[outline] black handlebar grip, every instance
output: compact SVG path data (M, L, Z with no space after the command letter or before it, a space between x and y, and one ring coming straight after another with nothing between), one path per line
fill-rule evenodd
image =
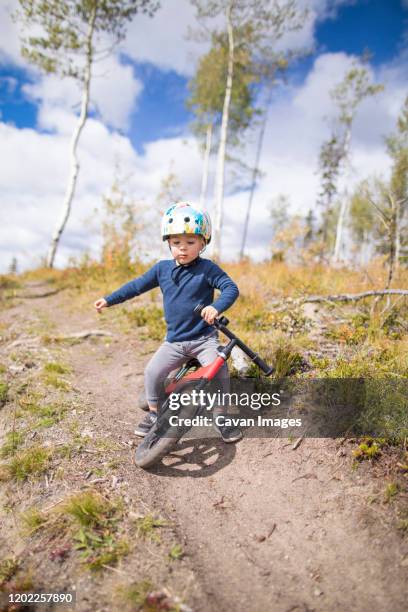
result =
M266 376L269 376L275 371L274 368L265 363L259 356L256 356L253 360L254 363L264 372Z

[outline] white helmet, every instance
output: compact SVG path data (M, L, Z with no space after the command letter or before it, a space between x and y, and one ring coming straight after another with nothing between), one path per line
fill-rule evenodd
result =
M178 202L170 205L163 216L161 224L161 233L163 241L168 239L170 235L181 234L197 234L202 236L207 244L211 241L211 220L209 214L201 209L196 205L189 202Z

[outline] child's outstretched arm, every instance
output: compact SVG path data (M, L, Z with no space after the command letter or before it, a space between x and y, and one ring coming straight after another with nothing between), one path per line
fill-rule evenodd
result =
M123 302L158 286L159 286L158 273L158 264L155 265L139 277L125 284L109 295L99 299L93 304L99 313L102 308L112 306Z

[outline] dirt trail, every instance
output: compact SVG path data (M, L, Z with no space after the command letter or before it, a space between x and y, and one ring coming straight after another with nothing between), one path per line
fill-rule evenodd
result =
M386 511L381 505L370 505L367 500L383 491L385 483L374 480L364 465L357 471L350 470L350 460L337 441L308 439L295 450L287 439L245 439L236 445L226 445L218 439L182 440L176 453L150 472L145 472L133 466L133 450L126 451L125 442L135 439L132 433L134 425L142 415L134 409L134 396L143 386L143 367L157 343L143 342L137 329L129 337L112 328L108 311L97 320L91 309L78 313L67 305L62 293L37 300L35 306L57 326L53 333L69 333L98 328L113 331L112 342L88 340L64 349L65 359L73 366L76 393L93 407L82 426L122 443L124 450L120 454L120 476L127 484L127 495L143 497L147 505L174 521L176 533L186 552L186 557L170 577L165 575L195 612L264 610L273 612L362 610L402 612L406 610L408 544L387 524ZM27 318L34 303L26 300L6 312L3 321ZM78 610L97 609L84 600ZM124 560L123 569L132 570Z

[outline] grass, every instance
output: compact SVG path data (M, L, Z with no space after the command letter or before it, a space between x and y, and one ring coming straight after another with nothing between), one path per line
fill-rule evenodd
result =
M48 428L61 421L67 410L67 406L49 405L48 404L44 406L41 406L36 414L41 418L34 424L34 428Z
M126 538L119 530L119 525L123 515L123 506L120 500L111 500L95 490L88 490L69 496L65 501L47 512L42 511L35 507L29 509L20 515L23 530L27 535L32 536L38 532L47 531L55 541L62 540L65 546L78 552L79 558L88 569L97 570L109 565L115 564L119 559L128 554L130 546Z
M117 592L120 600L125 604L130 605L132 610L137 610L145 612L157 612L161 611L174 612L180 612L187 607L183 606L180 598L172 596L167 589L156 589L150 581L146 579L141 581L118 587Z
M25 534L32 535L36 531L42 527L47 521L47 515L42 512L36 507L33 507L20 514L20 519L22 523Z
M7 402L8 396L9 387L7 383L3 381L0 381L0 408L4 406Z
M28 389L28 384L24 384L17 391L18 396L17 401L18 406L21 412L17 412L16 416L20 417L23 416L23 413L37 414L41 410L41 406L40 402L43 398L43 395L37 392Z
M377 459L381 454L381 442L370 438L368 438L359 444L357 449L354 450L352 454L356 460L360 461Z
M159 518L155 518L152 514L148 514L143 517L139 517L136 521L137 531L139 535L143 538L149 539L156 542L161 541L157 533L157 529L165 526L168 524L164 520Z
M153 584L148 580L146 579L141 581L132 583L129 585L119 587L117 590L120 599L129 604L137 610L146 610L146 606L148 595L154 590Z
M408 519L400 519L397 525L397 529L401 531L401 532L408 533Z
M32 424L33 429L50 427L53 425L61 421L68 409L67 405L63 403L59 404L55 403L51 404L43 403L44 398L42 394L31 391L24 390L24 394L18 399L18 403L20 410L16 412L17 419L27 415L39 419Z
M275 352L273 361L275 369L275 373L274 375L277 379L294 374L302 368L304 361L302 355L298 352L289 348L291 347L278 346Z
M6 480L23 481L32 476L36 476L42 474L48 469L50 460L52 455L52 449L39 446L33 446L33 447L17 452L7 463L2 465L2 479Z
M6 442L1 446L0 451L0 457L5 458L14 455L19 446L23 444L25 437L23 432L11 431L6 434L5 439L6 437Z
M0 274L0 290L12 289L16 289L20 287L21 283L17 280L16 276L12 274L4 275L6 274Z
M169 552L168 556L171 561L179 560L183 558L184 556L184 552L181 545L179 544L175 544L171 549Z
M0 561L0 589L6 583L16 574L19 569L20 565L19 561L15 558L10 557L4 559Z
M384 494L384 499L385 503L390 503L400 491L400 487L398 483L392 482L388 483L385 489Z
M122 515L122 504L108 499L96 491L90 490L71 496L59 509L58 513L71 519L79 528L73 536L75 550L79 551L81 559L89 569L96 570L108 565L114 564L122 557L128 554L130 547L125 537L118 537L117 530L117 524Z
M43 374L42 379L45 385L50 386L62 391L67 392L70 390L70 384L65 380L60 378L56 372L52 371L53 372L47 372Z
M110 531L106 530L98 533L95 529L85 529L82 526L74 537L74 548L80 552L80 556L84 563L92 570L98 570L116 563L121 558L129 553L130 548L128 543L125 538L115 540L114 534Z
M61 508L60 511L76 520L79 525L83 527L97 527L104 526L107 522L114 514L117 509L110 501L95 491L87 491L70 497Z
M49 372L47 373L63 374L67 374L71 372L71 368L63 364L56 362L49 362L44 365L44 371Z
M147 327L147 337L156 341L163 340L166 332L166 326L163 314L163 309L155 304L147 306L140 306L137 308L130 310L123 310L129 322L137 327ZM141 337L146 337L146 333L144 336Z

